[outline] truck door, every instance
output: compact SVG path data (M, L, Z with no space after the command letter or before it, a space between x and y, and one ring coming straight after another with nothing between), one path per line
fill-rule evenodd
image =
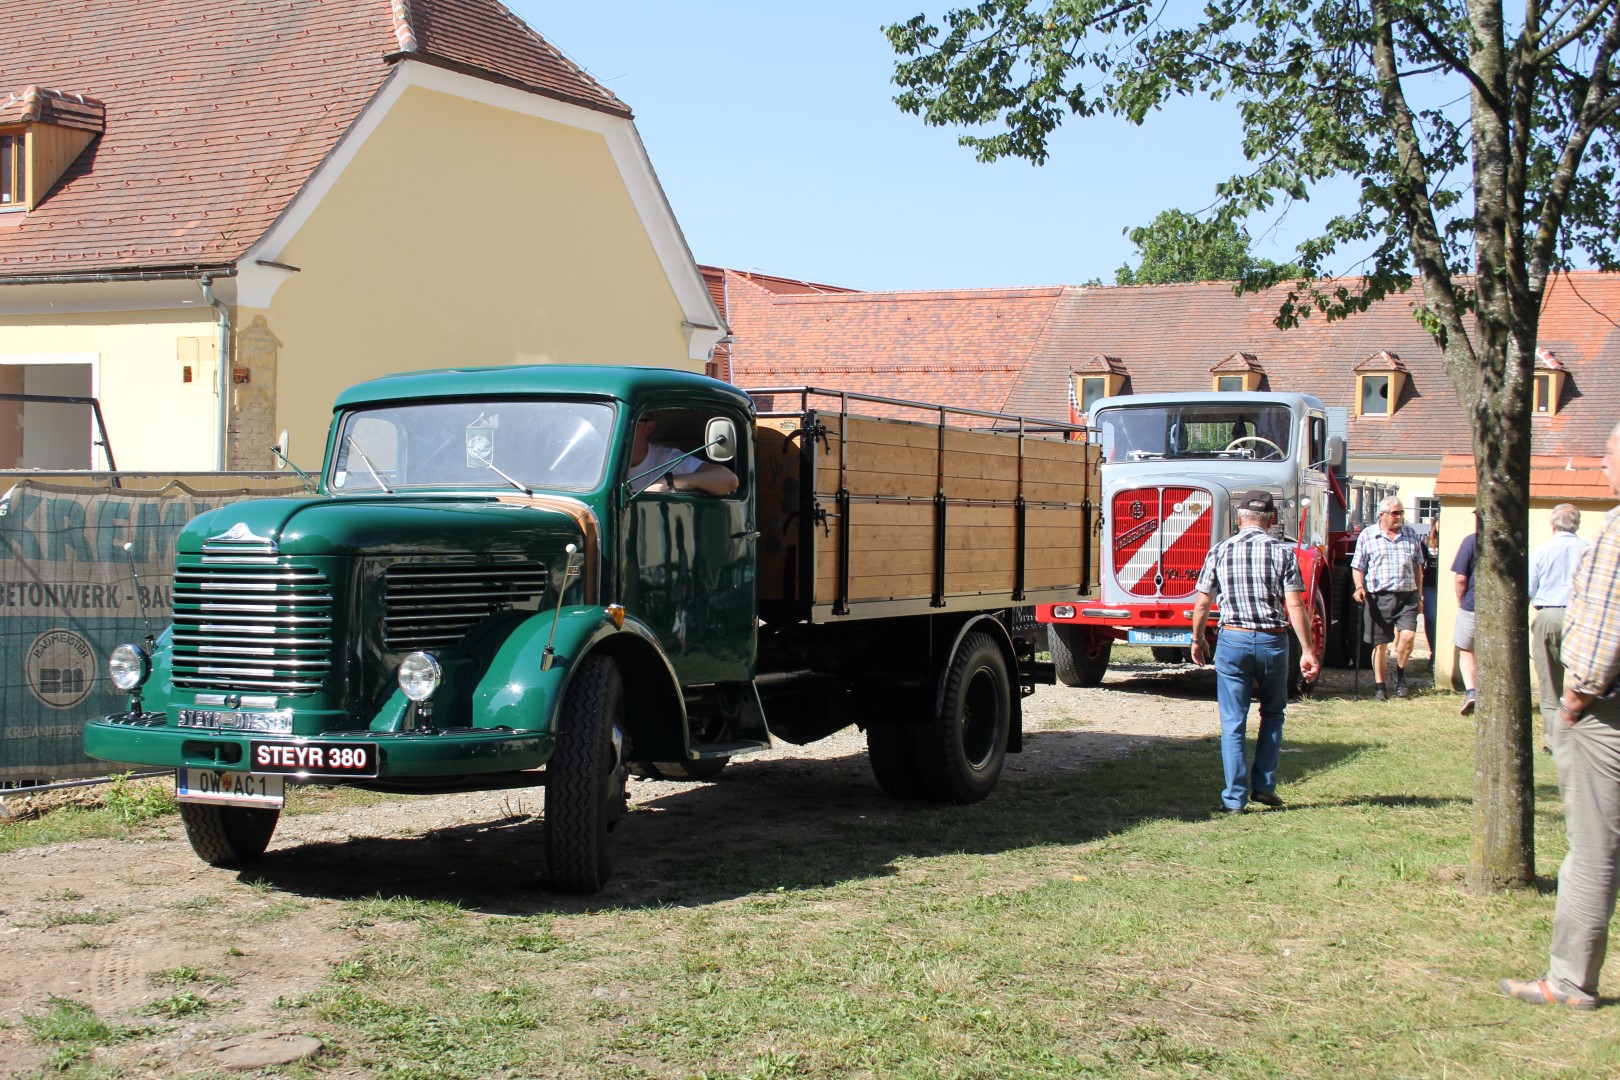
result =
M747 681L754 676L757 614L756 531L752 494L753 470L751 429L744 416L723 408L703 407L661 409L642 414L638 422L650 421L649 441L654 448L671 448L682 453L702 446L707 422L716 415L732 418L738 435L737 455L723 466L737 475L735 492L721 496L640 480L627 513L625 610L655 630L683 685ZM698 467L715 467L701 449L688 460ZM637 478L645 469L630 465L625 479ZM691 467L676 463L673 471Z

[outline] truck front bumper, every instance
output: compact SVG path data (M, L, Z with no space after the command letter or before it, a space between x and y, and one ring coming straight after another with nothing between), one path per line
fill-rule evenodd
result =
M309 744L368 745L376 749L377 777L424 777L506 772L539 768L550 759L556 738L548 732L471 728L393 732L351 731L329 732L313 737L251 733L232 734L170 727L164 713L132 713L111 715L85 724L84 747L89 756L117 763L230 771L250 771L250 743L296 746ZM337 775L309 774L308 779L324 781L345 779Z

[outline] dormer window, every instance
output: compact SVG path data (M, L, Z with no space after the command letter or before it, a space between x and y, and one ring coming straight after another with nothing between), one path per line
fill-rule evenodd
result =
M25 178L25 140L21 130L0 132L0 209L21 207L26 198Z
M98 100L77 94L67 94L31 85L0 97L0 211L33 209L42 201L76 159L105 128L105 105Z
M1120 395L1123 391L1128 374L1126 367L1119 358L1099 353L1070 371L1071 406L1082 418L1089 415L1096 401L1104 397Z
M1390 387L1391 377L1387 375L1361 375L1358 380L1359 415L1368 416L1386 416L1390 414Z
M1255 355L1240 351L1232 354L1210 369L1212 378L1212 388L1217 392L1259 391L1265 376L1264 367Z
M1408 375L1405 365L1398 355L1385 350L1380 350L1356 366L1356 416L1366 418L1389 419L1398 408Z
M1544 348L1538 348L1535 355L1533 379L1533 391L1532 416L1551 416L1557 413L1568 371L1551 350Z

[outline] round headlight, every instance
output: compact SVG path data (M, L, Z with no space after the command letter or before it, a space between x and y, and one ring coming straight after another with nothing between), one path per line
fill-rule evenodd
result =
M141 648L131 644L120 644L111 652L108 662L109 675L114 685L121 691L128 692L138 689L149 677L151 670L150 660Z
M442 678L442 669L435 657L428 653L419 651L410 653L401 662L398 673L398 681L402 690L411 701L422 702L431 697L438 687Z

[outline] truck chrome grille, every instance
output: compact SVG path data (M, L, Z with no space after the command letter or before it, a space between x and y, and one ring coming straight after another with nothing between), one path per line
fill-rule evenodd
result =
M459 564L427 563L391 565L385 572L384 648L393 651L444 648L457 644L472 627L498 610L517 606L541 596L547 585L547 568L537 564Z
M317 570L280 560L209 558L202 565L177 567L174 585L173 669L175 686L195 690L265 692L306 695L319 689L331 668L333 597L326 577Z

